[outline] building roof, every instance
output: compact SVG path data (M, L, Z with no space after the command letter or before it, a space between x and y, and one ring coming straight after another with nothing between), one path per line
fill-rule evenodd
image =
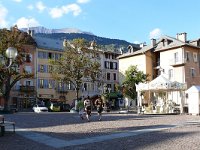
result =
M190 47L200 48L194 45L189 43L188 41L184 42L175 38L165 35L163 35L156 44L157 45L155 49L155 53L157 51L161 51L177 47L186 46L192 46ZM164 46L160 46L159 43L163 42L163 40L166 40L171 41L169 43Z
M143 54L148 51L153 49L153 46L151 45L147 45L149 46L145 46L139 50L135 51L130 53L130 52L125 53L119 56L118 59L129 57L140 54Z
M33 35L33 37L37 44L37 47L43 49L48 49L58 51L63 51L63 40L59 39L55 39L43 37L35 35L34 37Z
M191 87L186 91L187 93L194 92L200 92L200 86L195 85Z

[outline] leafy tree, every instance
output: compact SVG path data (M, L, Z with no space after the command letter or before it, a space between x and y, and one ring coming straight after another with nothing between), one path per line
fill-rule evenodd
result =
M49 60L53 67L52 76L52 77L58 81L62 81L64 83L68 84L69 82L72 83L75 88L76 92L76 96L77 100L79 98L78 93L81 88L84 81L84 79L88 79L89 81L93 82L97 81L101 73L100 67L100 63L97 58L97 54L98 52L95 47L96 47L95 43L93 43L93 49L89 48L89 44L86 40L82 39L74 39L71 43L65 40L63 44L65 49L64 50L62 57L58 60Z
M17 72L15 68L24 63L24 52L23 45L27 44L30 45L35 45L35 43L31 36L24 32L19 31L16 25L9 30L4 28L5 29L0 29L0 56L1 60L0 65L0 92L3 97L5 101L4 106L4 110L7 111L8 109L8 102L10 98L10 92L12 88L15 84L18 81L24 78L29 78L33 77L33 74L28 74L30 73L25 72L25 70L21 73ZM5 67L9 60L6 57L5 52L8 47L12 47L16 48L18 52L18 56L16 58L13 62L12 66L8 68ZM4 59L5 61L5 63L1 63L3 62Z
M133 99L136 99L137 95L136 88L135 84L137 84L141 82L145 82L148 81L148 76L150 76L143 73L143 72L138 70L137 66L130 66L125 72L125 79L122 84L122 88L124 95L125 95Z

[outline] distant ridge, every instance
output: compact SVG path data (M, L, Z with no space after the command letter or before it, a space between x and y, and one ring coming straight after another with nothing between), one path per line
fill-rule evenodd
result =
M34 30L34 34L37 36L38 36L55 39L66 39L71 40L79 38L83 38L87 40L87 41L91 41L95 40L98 46L103 50L108 51L106 50L113 51L122 51L123 53L128 51L127 47L131 44L134 50L135 51L139 49L139 45L128 42L124 40L117 39L113 39L102 37L97 36L89 32L85 32L78 29L73 28L55 29L48 29L44 27L32 27L28 30ZM26 28L22 29L19 29L25 32L27 32L28 29Z
M42 26L37 26L39 27L30 27L29 30L34 30L34 31L36 34L39 33L51 34L54 33L82 33L89 34L93 35L93 33L89 32L85 32L75 28L69 28L55 29L49 29ZM28 28L23 28L19 29L25 32L29 31L28 30Z

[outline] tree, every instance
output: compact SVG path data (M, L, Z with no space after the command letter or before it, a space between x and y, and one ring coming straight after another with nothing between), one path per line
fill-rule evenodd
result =
M65 49L64 50L62 57L58 60L50 60L50 64L51 63L53 67L52 76L55 80L60 81L61 81L66 84L71 83L72 83L76 91L76 97L78 101L79 95L78 97L79 90L80 90L85 79L87 79L92 82L93 82L97 81L101 73L100 67L101 65L97 58L98 52L95 47L96 47L95 43L94 42L90 45L94 48L89 48L89 44L86 40L82 39L74 39L71 43L68 41L64 40L63 44Z
M132 99L136 99L137 95L136 88L135 84L137 84L141 82L145 82L148 81L148 76L150 76L143 73L143 72L138 70L137 66L130 66L125 72L125 79L122 84L122 88L124 95L125 95L131 98Z
M1 71L0 78L0 92L3 97L5 101L4 106L4 110L7 111L9 110L8 105L8 104L10 97L10 92L12 88L15 84L18 81L24 78L29 78L33 77L33 74L30 74L25 71L25 70L21 73L17 72L15 68L23 64L25 60L24 59L24 52L23 45L27 44L30 45L36 45L34 41L31 36L24 32L19 31L16 25L9 30L4 28L5 29L0 29L0 56L1 60L0 65L0 73ZM18 56L16 58L13 62L11 67L7 68L4 66L9 63L7 62L10 61L6 58L5 53L5 52L8 47L12 47L16 48L18 52ZM1 63L3 62L4 59L5 61L5 63Z

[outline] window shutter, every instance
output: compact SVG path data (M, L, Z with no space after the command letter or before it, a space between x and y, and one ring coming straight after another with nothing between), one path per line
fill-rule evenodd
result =
M40 72L40 65L38 63L38 72Z
M40 79L38 79L37 86L39 89L40 87Z

